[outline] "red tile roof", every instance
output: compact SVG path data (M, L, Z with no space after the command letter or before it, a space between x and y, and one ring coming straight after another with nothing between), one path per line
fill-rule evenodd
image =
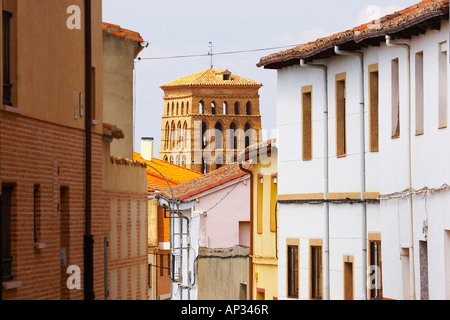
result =
M197 195L203 192L226 183L242 177L248 174L240 169L239 164L230 164L225 166L206 174L174 187L173 186L173 190L174 198L181 201L186 199L192 196ZM167 187L163 192L170 198L170 192Z
M426 28L433 24L436 29L439 25L438 22L445 18L448 19L449 5L449 0L425 0L417 4L389 15L383 17L378 20L370 22L346 31L337 33L291 49L278 52L261 58L257 66L274 69L288 65L297 64L300 59L317 59L327 57L334 55L334 46L340 45L344 45L362 46L365 40L378 41L384 40L385 35L392 35L401 38L407 36L407 33L418 27L421 23L426 23ZM296 60L296 62L291 61Z
M133 159L150 165L155 168L159 171L165 176L169 183L171 187L173 187L182 183L193 179L202 175L195 171L172 164L155 158L151 161L144 160L139 153L133 153ZM167 188L167 184L163 177L155 170L147 166L147 173L148 191L153 192L157 190L161 190Z
M143 39L139 33L137 32L126 29L123 28L118 25L103 22L102 28L107 32L114 35L128 39L139 42L143 42Z
M179 79L173 81L165 84L160 87L163 89L168 87L189 86L205 86L209 85L214 86L251 86L262 87L262 83L236 75L227 70L221 70L209 68ZM224 80L224 74L228 74L231 78L228 80Z

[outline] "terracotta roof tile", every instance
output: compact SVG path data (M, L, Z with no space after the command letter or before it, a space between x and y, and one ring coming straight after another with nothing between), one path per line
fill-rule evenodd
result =
M202 175L195 171L172 164L155 158L151 161L144 160L139 153L133 153L133 159L150 165L154 167L164 175L168 181L171 187L178 185L184 182L189 181ZM155 170L147 166L147 171L148 191L153 192L157 190L161 190L167 188L167 184L162 176Z
M379 37L395 33L420 23L429 18L447 16L448 19L449 0L425 0L417 4L385 16L378 20L369 22L346 31L337 33L290 49L271 54L261 58L257 65L258 67L281 63L294 59L303 59L312 58L316 55L327 50L331 49L336 45L340 45L351 41L358 43L366 39Z
M137 32L126 29L123 28L118 25L113 24L109 23L103 22L102 27L105 31L111 34L128 39L139 42L143 42L144 41L140 34Z
M206 174L174 187L173 188L174 198L175 198L181 201L198 194L230 181L237 179L244 176L248 174L240 169L239 164L230 164L225 166ZM170 193L167 187L163 192L170 198Z
M182 86L203 86L207 85L218 86L254 86L261 87L262 83L252 80L233 74L227 70L221 70L210 68L205 70L204 70L162 85L161 88L173 87ZM224 74L230 74L230 80L224 80Z

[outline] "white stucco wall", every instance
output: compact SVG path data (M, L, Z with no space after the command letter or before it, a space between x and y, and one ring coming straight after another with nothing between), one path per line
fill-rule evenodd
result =
M448 147L450 139L450 128L438 129L438 62L439 44L449 40L449 23L444 21L440 30L431 31L406 41L411 45L411 100L409 96L407 49L387 47L384 42L378 47L364 48L364 71L366 139L366 191L380 192L383 196L409 188L409 120L408 109L411 101L411 130L412 187L417 190L425 187L438 189L445 183L450 184L450 151ZM428 279L430 300L450 298L450 266L444 253L450 227L449 198L448 191L430 194L425 197L417 195L413 197L413 220L414 242L411 242L410 206L408 198L384 200L377 204L367 203L367 233L382 233L383 293L385 298L404 299L403 278L401 248L408 248L414 245L414 260L416 299L420 299L419 241L426 239L421 227L428 217ZM322 70L292 66L278 70L277 127L279 131L279 194L319 193L324 191L323 156L323 115L324 87ZM313 63L328 65L329 153L329 192L361 192L360 132L359 95L361 74L359 60L355 57L340 56ZM343 255L354 255L355 299L362 298L362 228L361 224L362 204L330 204L330 299L343 299ZM279 299L286 298L286 238L300 239L300 299L308 299L308 239L323 238L323 205L293 204L279 204ZM347 103L347 157L336 159L335 96L335 74L346 71ZM378 63L379 83L379 152L369 152L368 65ZM313 161L302 161L301 120L301 87L313 85ZM415 52L424 52L424 135L415 136ZM400 137L396 139L391 138L391 60L399 58L400 80Z

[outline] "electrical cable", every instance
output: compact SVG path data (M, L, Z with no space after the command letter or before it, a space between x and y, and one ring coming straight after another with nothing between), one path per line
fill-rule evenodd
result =
M265 48L254 49L244 50L233 51L214 53L208 52L210 53L203 54L181 55L174 56L156 57L141 57L137 58L138 61L145 60L157 60L176 59L187 58L204 57L213 56L226 55L237 54L255 52L273 50L286 48L290 48L295 47L300 45L298 44L294 44L296 45L291 45L275 47Z

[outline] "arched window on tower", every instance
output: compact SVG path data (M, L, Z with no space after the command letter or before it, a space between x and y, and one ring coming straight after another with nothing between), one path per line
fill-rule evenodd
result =
M175 123L176 122L172 121L171 130L169 139L171 148L173 148L175 147L176 137L176 128Z
M204 156L202 159L201 173L204 174L208 173L207 172L207 160Z
M168 117L170 114L170 103L167 103L167 107L166 114Z
M217 122L215 126L215 139L216 149L223 149L223 128L220 122Z
M227 102L223 102L223 114L226 115L228 114L228 106Z
M247 102L246 107L246 113L247 115L251 115L252 114L251 109L251 102Z
M234 106L235 111L234 109L236 115L239 115L239 108L240 110L239 102L236 102Z
M188 101L186 104L186 114L190 114L189 103Z
M182 131L181 133L182 127L181 122L178 122L177 129L176 137L177 141L177 148L182 148L182 136L183 138Z
M202 122L201 127L201 139L202 149L206 149L207 143L207 137L206 132L207 134L207 124L204 122Z
M164 156L163 160L164 162L168 162L168 157L166 156Z
M230 126L230 149L238 149L238 144L237 129L237 125L233 122Z
M176 108L176 115L179 115L179 104L177 101Z
M222 167L223 167L224 163L223 158L220 154L216 159L216 169L218 169Z
M217 113L216 107L216 103L214 102L212 102L211 105L211 113L214 115L218 114Z
M183 132L182 130L183 136L183 140L182 147L183 149L187 148L188 133L187 122L184 122L183 127Z
M173 116L175 113L175 105L172 101L171 110L171 115Z
M170 134L170 127L169 122L167 122L165 128L165 133L164 148L167 149L169 148Z
M184 115L185 114L184 103L183 101L181 104L181 115Z
M180 163L180 157L181 156L177 155L176 160L176 165L178 165L179 167Z
M205 114L204 102L202 101L200 101L199 104L199 114Z
M249 147L252 143L252 129L250 124L248 123L246 123L244 131L245 131L245 148Z
M182 167L186 168L187 162L186 161L186 157L187 156L183 155L182 160Z

